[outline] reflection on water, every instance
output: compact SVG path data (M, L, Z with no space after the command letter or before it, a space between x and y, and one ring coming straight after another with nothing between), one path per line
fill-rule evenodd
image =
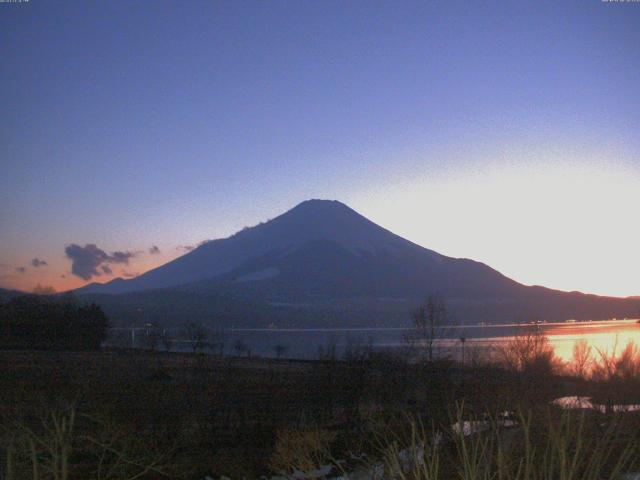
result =
M556 324L544 324L540 330L546 335L554 349L557 356L565 361L570 361L573 353L573 347L578 340L584 340L596 351L611 353L615 352L620 353L630 341L640 344L640 324L635 320L614 320L609 321L564 323Z
M439 333L440 341L455 356L461 348L460 338L465 337L466 349L494 347L509 341L515 335L531 329L538 329L547 336L558 357L565 361L571 360L574 343L584 338L593 349L610 353L615 349L619 354L630 340L640 345L640 324L635 320L610 320L606 321L524 324L479 325L448 327ZM405 328L349 328L343 329L322 328L318 329L236 329L229 332L225 342L230 346L239 339L251 347L254 354L265 356L274 356L274 346L279 345L287 345L287 356L295 358L316 358L319 348L326 348L331 345L335 347L335 351L339 355L350 345L370 345L375 348L397 348L405 345L404 340L412 330Z
M483 334L492 331L496 332L496 336L473 335L474 327L468 330L472 333L469 337L469 345L484 348L499 346L513 339L514 335L529 330L536 329L546 336L553 347L556 354L560 359L567 362L571 360L575 343L580 340L585 340L592 349L594 354L598 352L615 353L619 354L630 341L640 345L640 323L635 319L575 322L482 326Z
M619 352L631 341L640 344L640 325L634 320L622 320L624 321L592 322L560 325L547 331L547 335L558 356L564 360L571 360L573 346L577 340L584 339L595 350L611 353L614 351Z

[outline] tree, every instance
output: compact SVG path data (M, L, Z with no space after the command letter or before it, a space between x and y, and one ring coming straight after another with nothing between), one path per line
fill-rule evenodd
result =
M168 335L167 330L163 328L160 340L166 352L168 352L173 348L174 342L172 337Z
M241 353L246 353L247 357L250 357L251 351L247 344L239 338L234 344L234 349L239 357L243 354Z
M437 344L437 340L443 336L444 332L444 328L447 324L447 310L443 299L434 295L430 295L423 304L420 305L412 312L411 317L413 330L407 339L410 345L421 348L425 350L428 362L433 362L435 355L434 355Z
M585 377L590 371L594 360L592 350L592 348L584 338L574 342L572 359L570 364L570 368L573 374L579 377Z
M12 298L7 304L0 306L0 343L3 348L14 348L44 350L98 350L107 336L109 324L107 317L99 306L95 304L80 306L75 303L62 302L54 297L26 296Z
M205 348L207 345L208 335L208 331L200 323L196 322L190 322L185 327L185 335L187 340L191 345L191 347L194 353Z
M221 328L217 328L211 332L209 344L209 347L212 353L217 354L223 357L224 354L226 335L225 331Z
M559 361L555 355L554 350L547 337L546 337L537 326L526 329L514 337L504 346L499 351L505 365L509 369L518 373L541 378L551 375L558 365Z
M288 350L288 346L283 344L278 344L273 347L276 355L277 359L280 359Z
M162 338L162 334L156 327L152 326L148 326L145 331L145 343L148 348L153 352L155 351Z
M466 336L462 335L459 339L461 344L462 358L462 365L464 368L465 364L465 352Z

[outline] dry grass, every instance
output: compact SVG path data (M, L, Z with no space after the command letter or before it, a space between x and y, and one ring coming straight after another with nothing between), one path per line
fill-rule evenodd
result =
M407 442L399 443L397 436L387 434L388 441L381 454L383 462L377 466L378 473L384 472L384 478L391 480L584 480L618 479L637 468L640 443L635 424L633 428L625 427L623 419L613 417L603 426L582 414L567 412L557 415L552 410L542 414L529 411L516 416L514 424L507 427L501 417L474 419L478 422L485 422L486 430L466 436L457 431L435 433L426 431L415 423ZM456 422L473 421L459 409Z

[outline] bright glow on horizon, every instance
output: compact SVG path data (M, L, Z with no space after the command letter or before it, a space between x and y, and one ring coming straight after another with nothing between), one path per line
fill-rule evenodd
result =
M37 2L1 9L0 27L6 47L2 64L11 75L0 76L0 173L0 286L31 291L38 283L61 290L82 286L87 275L73 276L65 246L95 244L107 259L114 251L136 255L92 273L90 281L106 282L117 276L141 273L169 261L204 239L221 238L275 216L309 198L338 199L389 230L444 254L480 260L519 282L603 294L640 295L637 209L640 172L640 63L640 8L572 0L541 6L536 2L415 2L400 8L394 3L345 2L331 6L320 2L203 2L188 9L177 2L107 2ZM148 252L156 244L161 252Z
M361 213L388 229L416 243L449 256L470 258L487 264L516 281L569 291L574 290L603 295L622 296L640 295L640 257L638 253L640 190L640 174L618 164L609 166L594 162L587 166L549 161L535 166L497 165L479 172L464 172L437 179L422 178L389 186L384 194L368 193L358 203Z
M485 263L518 282L569 291L575 290L602 295L621 296L640 295L640 258L637 241L640 236L640 224L637 220L637 208L640 204L640 173L624 163L598 161L562 162L554 154L538 155L543 161L516 164L507 162L479 162L486 167L480 170L465 165L403 181L396 179L382 189L378 185L348 199L337 197L379 225L409 240L448 256L468 258ZM54 286L59 291L80 286L87 283L68 273L68 259L48 257L49 265L22 275L14 275L15 282L8 286L30 291L36 283ZM161 243L161 254L155 256L142 251L131 260L131 264L118 269L115 276L122 276L122 271L139 274L163 264L185 252ZM230 227L230 233L267 218L257 219ZM106 282L115 277L101 276L90 281ZM66 278L59 278L64 271Z

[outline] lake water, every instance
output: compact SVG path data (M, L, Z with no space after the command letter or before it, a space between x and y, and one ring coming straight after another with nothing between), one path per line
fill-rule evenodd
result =
M466 337L465 347L468 351L486 349L500 345L526 329L537 328L547 336L558 357L567 361L571 359L573 346L577 340L584 339L595 349L611 352L617 345L617 352L621 351L629 341L634 341L640 345L640 324L635 320L624 320L559 323L484 325L456 326L444 328L439 336L442 348L447 349L453 354L462 350L461 337ZM348 345L372 346L378 349L395 349L406 345L405 339L413 331L408 328L367 328L333 329L233 329L226 334L225 342L228 353L233 353L233 346L239 339L250 348L253 355L274 356L276 344L286 346L286 357L295 358L317 358L319 350L335 347L337 355L341 355Z

